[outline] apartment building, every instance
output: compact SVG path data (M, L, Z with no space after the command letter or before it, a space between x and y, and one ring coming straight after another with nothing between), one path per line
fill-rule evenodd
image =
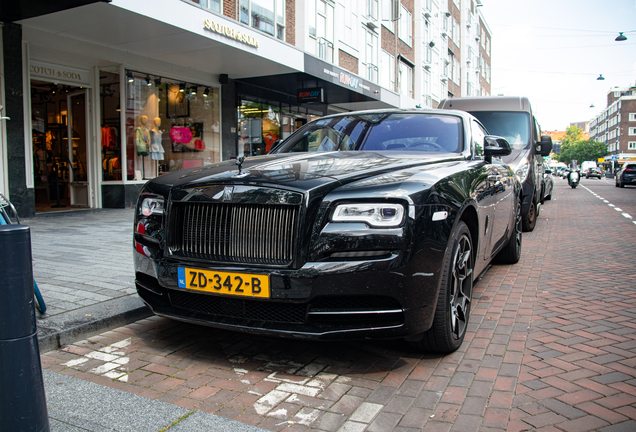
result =
M609 90L607 94L607 107L598 115L590 121L590 139L607 144L609 153L605 161L613 161L615 169L626 162L636 161L636 86L621 88L617 87Z
M490 34L478 0L69 0L61 1L31 0L18 2L15 8L3 10L0 101L9 120L0 120L0 192L10 197L22 215L73 208L130 207L145 182L166 172L196 167L236 157L265 154L277 140L286 138L306 122L326 114L362 109L400 107L436 107L440 100L450 96L490 95Z

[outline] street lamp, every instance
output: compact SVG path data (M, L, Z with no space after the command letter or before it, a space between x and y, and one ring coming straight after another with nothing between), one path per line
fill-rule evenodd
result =
M619 36L615 38L615 41L623 41L627 40L627 37L623 35L623 32L619 32Z
M597 76L597 80L602 81L600 80L605 80L605 79L602 75L601 73L598 78Z

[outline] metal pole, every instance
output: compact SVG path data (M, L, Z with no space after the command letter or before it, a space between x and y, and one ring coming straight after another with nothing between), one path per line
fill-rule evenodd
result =
M49 432L49 424L37 336L33 294L33 281L30 228L23 225L2 225L0 229L0 385L0 431L26 431Z

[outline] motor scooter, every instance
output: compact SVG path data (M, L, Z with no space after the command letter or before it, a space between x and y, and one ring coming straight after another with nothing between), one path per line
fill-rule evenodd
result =
M577 187L580 181L580 172L577 170L573 170L568 173L567 178L569 186L570 186L574 189Z

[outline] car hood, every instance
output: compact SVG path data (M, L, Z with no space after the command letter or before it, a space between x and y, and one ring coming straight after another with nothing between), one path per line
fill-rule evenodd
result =
M246 158L240 169L234 160L214 164L164 175L152 181L156 184L181 189L195 188L213 184L248 184L254 186L279 187L300 191L312 190L328 183L345 184L375 176L416 166L442 164L464 160L463 156L456 154L424 155L420 154L363 152L334 152L278 154Z

